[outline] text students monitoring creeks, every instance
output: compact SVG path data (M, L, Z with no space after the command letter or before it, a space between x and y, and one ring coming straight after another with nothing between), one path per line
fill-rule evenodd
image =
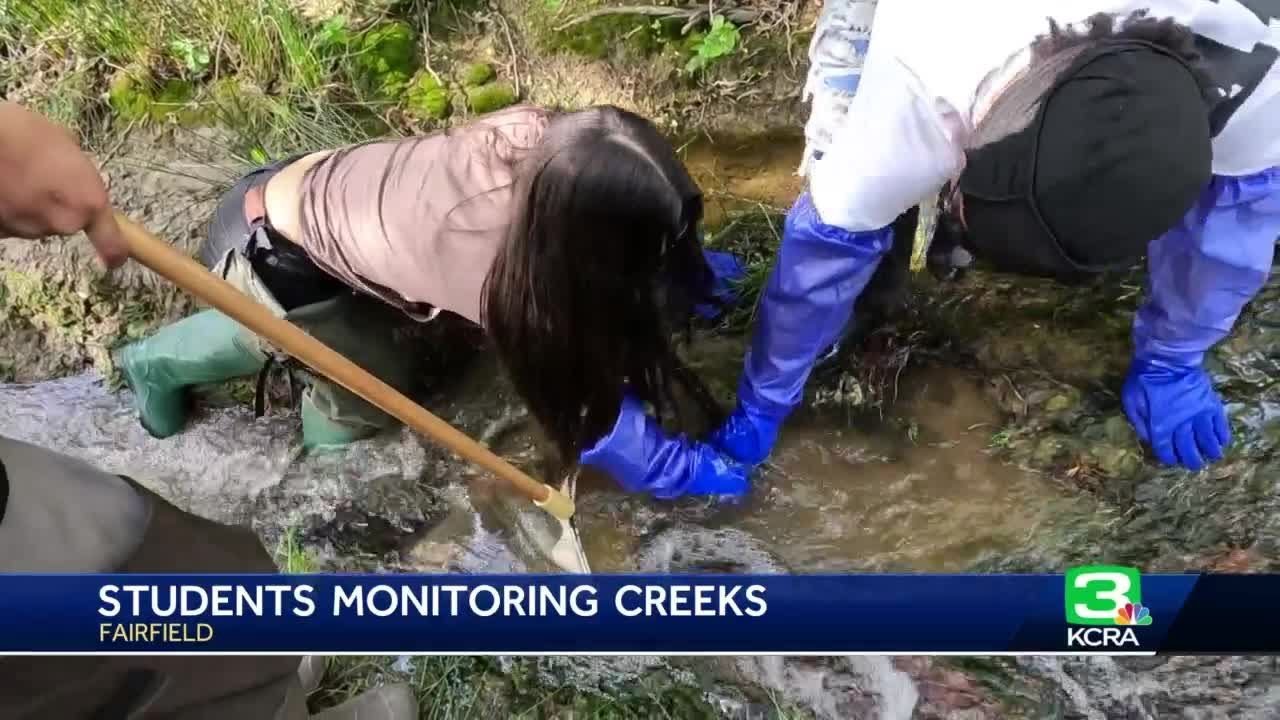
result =
M733 414L703 445L692 446L688 453L715 451L752 466L768 457L818 358L841 337L855 302L884 262L896 262L894 220L939 193L948 199L943 225L960 229L939 237L930 253L942 261L969 254L997 270L1073 281L1148 258L1148 293L1133 322L1134 355L1120 394L1125 412L1138 435L1162 462L1197 470L1222 457L1231 442L1230 420L1203 364L1206 352L1224 338L1270 274L1280 215L1280 0L1167 0L1125 1L983 0L953 4L924 0L880 0L868 29L866 3L828 0L812 54L827 59L809 88L816 95L845 93L847 104L815 100L815 112L836 113L835 119L812 123L810 138L820 143L805 164L809 185L788 213L782 243L763 295ZM637 448L631 461L673 464L672 459ZM849 47L817 49L821 43L843 43Z

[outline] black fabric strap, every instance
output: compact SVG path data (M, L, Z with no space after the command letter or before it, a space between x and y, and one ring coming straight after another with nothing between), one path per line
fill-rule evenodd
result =
M265 391L269 375L272 369L276 364L277 361L275 353L269 353L265 364L259 372L256 383L254 405L254 412L255 418L261 418L265 413Z
M2 523L4 518L10 491L10 487L6 469L2 461L0 461L0 523Z

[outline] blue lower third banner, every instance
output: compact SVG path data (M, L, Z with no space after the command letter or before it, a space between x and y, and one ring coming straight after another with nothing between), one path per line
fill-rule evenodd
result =
M1142 575L1130 567L1096 566L1073 569L1062 575L779 575L757 576L524 575L510 576L396 575L0 575L0 654L157 653L608 654L1064 653L1266 653L1280 651L1280 625L1266 620L1280 603L1280 576Z

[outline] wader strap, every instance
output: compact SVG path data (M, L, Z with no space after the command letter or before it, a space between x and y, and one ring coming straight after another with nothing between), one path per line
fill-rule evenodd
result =
M261 418L265 413L265 390L268 377L271 370L276 364L276 355L273 353L267 355L267 360L262 369L259 371L256 382L254 402L254 414L255 418Z

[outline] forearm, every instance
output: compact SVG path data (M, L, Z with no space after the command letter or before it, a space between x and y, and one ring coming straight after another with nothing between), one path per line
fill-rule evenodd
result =
M807 195L801 197L789 215L782 244L759 307L753 344L747 354L738 402L780 420L799 403L814 362L842 335L855 303L892 243L892 230L888 227L868 232L849 232L822 222Z
M1150 272L1148 297L1134 318L1135 355L1163 358L1184 365L1199 365L1205 353L1229 334L1243 309L1265 284L1271 269L1275 243L1280 233L1280 168L1244 178L1216 178L1196 208L1179 225L1150 245L1148 263Z

